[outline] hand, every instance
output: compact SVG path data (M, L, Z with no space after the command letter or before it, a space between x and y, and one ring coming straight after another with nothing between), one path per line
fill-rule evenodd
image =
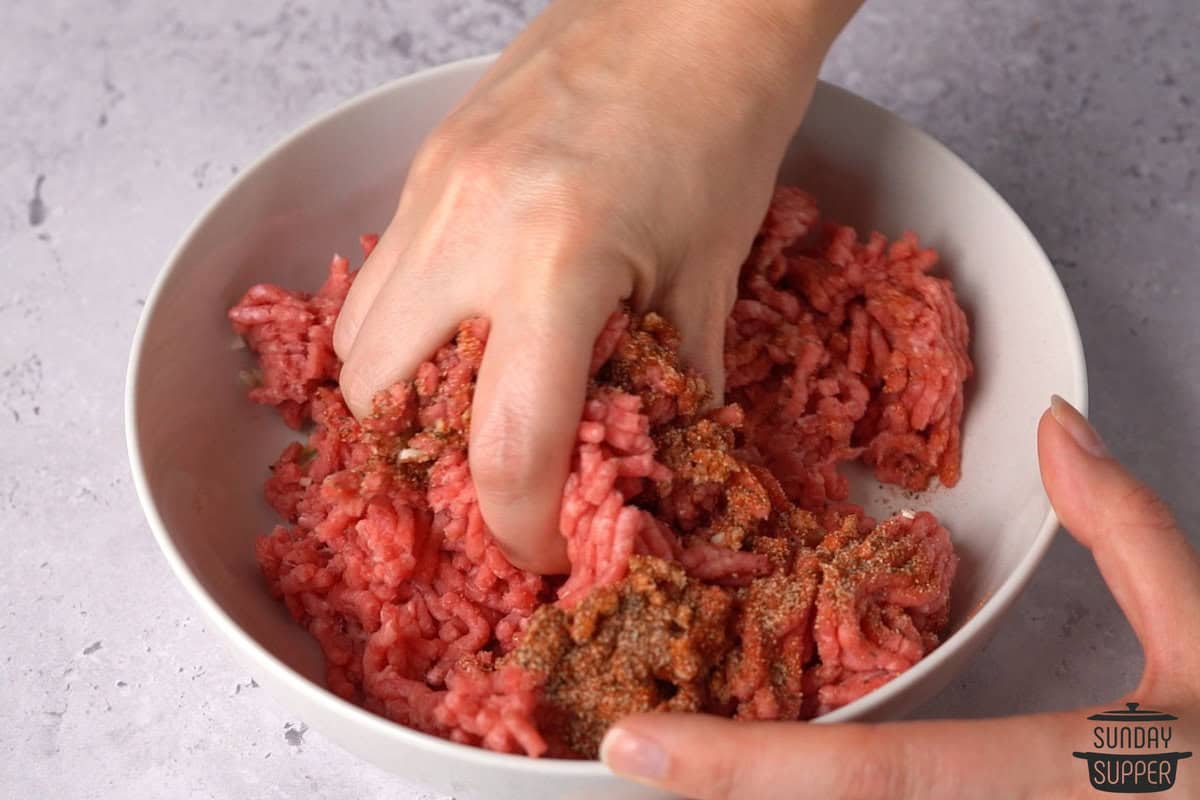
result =
M736 297L737 272L765 212L781 156L809 101L824 52L860 0L654 0L559 0L527 28L426 142L414 162L393 220L353 285L335 329L334 345L344 364L340 382L347 404L359 418L370 412L374 393L411 374L469 316L489 318L490 334L475 393L469 442L470 466L484 519L515 565L543 572L565 571L565 547L556 523L574 437L582 411L592 344L610 313L625 299L636 309L662 312L681 329L683 356L709 379L716 399L722 394L723 324Z
M885 798L895 800L1104 797L1090 787L1085 763L1071 757L1073 752L1092 750L1092 726L1086 719L1100 708L990 720L823 725L796 723L742 723L700 715L640 715L623 720L606 735L600 754L614 771L685 795L700 798ZM1136 632L1145 654L1144 675L1131 700L1178 715L1170 750L1200 751L1200 559L1160 499L1112 458L1084 417L1057 397L1038 425L1038 446L1043 482L1061 522L1091 551L1107 583ZM1200 760L1180 761L1173 797L1200 797Z

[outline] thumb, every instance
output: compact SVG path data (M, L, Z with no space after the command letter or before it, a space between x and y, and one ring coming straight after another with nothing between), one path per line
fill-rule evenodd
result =
M1057 395L1039 423L1038 448L1043 482L1060 521L1091 552L1105 580L1143 645L1146 667L1139 695L1159 696L1177 682L1173 677L1200 674L1200 603L1200 559L1162 500L1109 455L1097 433L1079 412Z
M1071 755L1086 742L1085 711L987 720L822 725L788 722L743 722L696 714L645 714L628 717L608 732L601 745L601 758L614 772L669 791L704 800L743 798L790 800L841 798L848 800L992 800L997 797L1067 797L1086 781Z

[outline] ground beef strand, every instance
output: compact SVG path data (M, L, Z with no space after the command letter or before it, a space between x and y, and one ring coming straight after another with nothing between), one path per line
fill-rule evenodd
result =
M733 599L727 590L689 578L680 566L651 556L631 556L628 575L618 584L597 588L569 611L551 604L537 609L511 660L541 678L546 709L545 724L571 751L594 758L606 727L627 714L645 711L698 711L710 708L708 681L733 645L729 625Z
M322 646L330 690L392 720L457 742L528 755L592 756L605 728L624 713L641 710L701 710L747 719L801 719L840 707L900 674L936 646L946 626L950 588L957 562L947 531L929 514L902 515L877 525L849 502L839 463L861 458L883 479L913 489L958 480L963 383L971 373L966 320L947 281L929 274L937 258L908 235L890 244L877 234L862 243L850 228L822 223L812 197L793 189L780 189L741 273L740 292L726 329L727 405L714 408L704 380L679 360L680 336L662 316L616 310L597 337L558 524L572 567L564 580L533 575L510 565L482 518L470 472L467 448L474 385L488 340L488 321L471 318L408 379L379 392L367 419L352 417L335 383L341 366L332 348L332 328L355 275L345 259L335 257L326 283L314 294L256 285L229 311L230 322L258 360L249 399L273 407L307 438L286 447L273 466L264 493L282 521L255 544L267 587ZM363 237L365 254L377 239Z

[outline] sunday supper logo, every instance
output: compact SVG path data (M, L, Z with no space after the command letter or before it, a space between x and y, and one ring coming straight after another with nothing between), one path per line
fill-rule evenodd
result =
M1177 778L1178 762L1191 757L1192 753L1169 750L1174 734L1171 723L1179 718L1169 713L1139 708L1138 702L1129 702L1126 709L1101 712L1087 718L1098 723L1092 728L1093 751L1073 753L1074 757L1087 760L1088 774L1092 786L1099 791L1114 793L1150 793L1166 791L1173 787Z

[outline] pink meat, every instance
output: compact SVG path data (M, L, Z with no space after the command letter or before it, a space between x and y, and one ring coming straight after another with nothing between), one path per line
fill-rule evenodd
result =
M949 593L958 562L948 533L928 511L911 516L900 515L883 522L861 540L830 542L818 549L822 576L817 593L814 635L821 666L813 672L807 692L817 691L818 714L837 708L908 669L938 644L938 635L948 620Z
M922 491L934 477L951 487L959 478L962 386L972 373L967 322L948 281L927 274L938 263L935 252L921 249L911 233L890 244L878 233L861 243L851 227L833 225L817 230L818 215L812 198L797 189L779 188L770 214L743 271L741 292L726 329L726 361L729 398L748 408L746 434L789 493L813 511L847 497L848 485L836 469L838 462L862 457L883 481Z
M590 386L563 495L560 522L572 567L564 582L527 573L509 564L480 516L466 449L474 384L487 342L487 321L465 320L454 338L418 368L415 376L378 394L373 415L359 422L350 414L335 384L340 365L332 346L332 328L354 277L345 258L334 257L326 283L315 295L256 285L228 312L232 325L258 359L250 400L275 407L292 428L310 426L306 440L285 447L264 486L267 499L285 521L255 544L267 586L323 647L330 690L398 722L463 743L533 755L559 751L538 729L538 681L502 659L516 647L534 609L551 601L570 608L593 589L621 581L635 552L681 562L691 578L746 594L743 608L761 608L771 621L740 617L741 656L728 667L729 712L752 719L797 718L839 707L900 673L935 646L944 624L956 560L946 532L927 513L877 526L853 513L838 463L862 457L883 480L921 489L935 476L948 486L958 480L963 381L971 374L966 320L947 281L928 275L937 258L908 235L891 244L877 234L862 243L850 228L822 224L811 196L780 188L741 275L741 292L726 329L728 405L702 416L707 393L701 378L678 364L679 335L659 317L614 313L595 342ZM837 528L815 551L802 539L793 503L817 513L800 526ZM670 431L713 437L708 449L671 451L663 443ZM681 453L704 453L705 464L665 464ZM777 597L789 598L778 614L767 610ZM363 237L368 255L377 237Z

